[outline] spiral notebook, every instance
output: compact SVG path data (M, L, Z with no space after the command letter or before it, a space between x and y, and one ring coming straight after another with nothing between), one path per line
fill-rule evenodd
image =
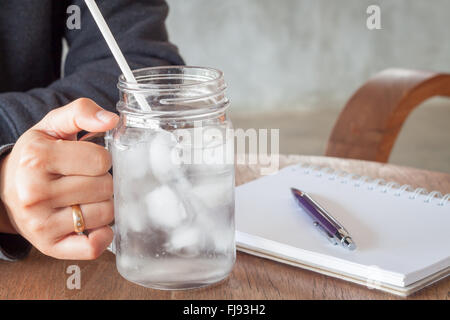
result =
M236 239L238 250L339 278L400 295L406 296L450 274L450 195L443 196L438 192L425 193L424 189L420 188L413 190L408 185L400 186L393 182L387 183L345 173L301 165L297 165L282 169L277 174L260 178L236 188ZM300 209L295 202L290 191L291 186L305 191L346 227L358 247L354 252L330 243L314 228L311 218Z

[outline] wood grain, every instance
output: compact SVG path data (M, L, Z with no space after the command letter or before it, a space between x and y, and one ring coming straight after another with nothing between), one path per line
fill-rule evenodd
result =
M159 291L138 286L123 279L116 270L114 254L106 252L96 261L63 261L46 257L34 249L27 258L18 262L0 262L0 299L404 299L395 296L337 279L242 253L237 253L237 262L231 275L220 283L202 289L181 291ZM280 160L281 167L301 162L330 167L336 170L344 170L358 174L420 186L439 190L444 193L450 193L450 175L387 164L363 161L321 157L297 156L283 156ZM408 299L450 299L450 278L447 278L409 297ZM68 265L77 264L81 269L81 290L70 290L65 287L68 276L66 272ZM259 177L259 166L237 166L236 183L241 184Z
M424 71L400 69L387 69L377 74L359 89L350 99L341 113L330 136L326 152L327 156L358 159L383 162L387 162L396 139L408 115L419 105L427 99L436 96L443 96L450 97L450 74L428 72Z

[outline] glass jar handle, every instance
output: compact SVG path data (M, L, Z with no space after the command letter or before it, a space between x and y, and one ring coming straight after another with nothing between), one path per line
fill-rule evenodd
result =
M90 142L104 146L109 152L109 145L112 139L112 131L108 131L105 133L106 132L94 133L88 133L78 140L81 141L85 141ZM115 245L115 241L113 238L113 240L107 249L114 254L116 253ZM110 225L115 235L114 220Z

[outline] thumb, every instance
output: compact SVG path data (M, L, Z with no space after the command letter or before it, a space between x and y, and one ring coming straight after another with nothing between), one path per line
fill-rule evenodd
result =
M67 139L71 139L77 133L83 130L90 132L105 132L115 127L119 121L119 117L115 114L105 110L89 99L85 98L81 98L63 107L51 111L33 128L39 130L58 138Z

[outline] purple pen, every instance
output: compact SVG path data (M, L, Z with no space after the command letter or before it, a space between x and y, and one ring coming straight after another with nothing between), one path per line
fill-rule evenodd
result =
M335 245L340 244L344 247L350 250L356 249L356 245L345 228L324 209L307 194L295 188L291 188L291 191L296 201L313 220L316 227L326 236L329 241Z

